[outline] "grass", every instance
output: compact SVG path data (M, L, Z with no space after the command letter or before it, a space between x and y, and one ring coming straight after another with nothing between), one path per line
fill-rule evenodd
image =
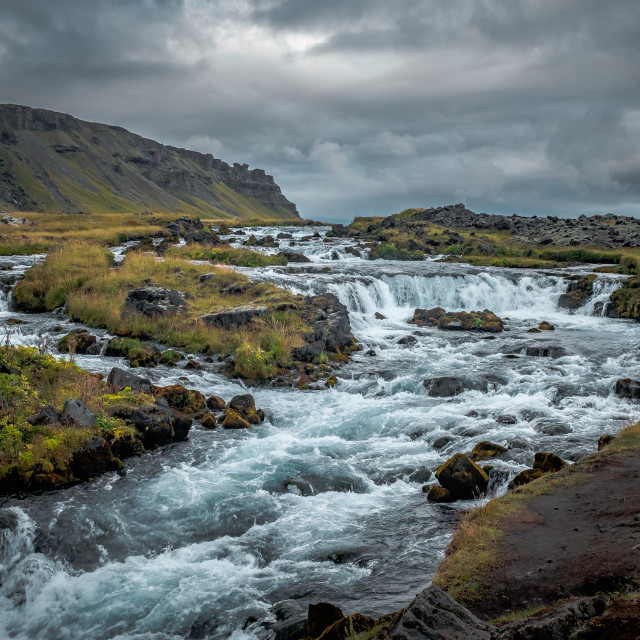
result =
M69 464L74 452L80 450L93 436L109 434L118 437L135 434L134 429L122 421L110 416L111 409L121 400L120 394L112 395L100 378L63 359L58 360L33 348L10 346L6 344L0 347L0 361L5 372L0 373L0 485L3 477L12 472L17 472L27 480L34 473L51 474L52 483L69 479ZM50 404L59 412L67 398L78 398L98 414L98 420L94 428L83 428L59 424L32 426L28 421L28 417L39 412L43 405ZM144 403L146 396L134 399L139 404Z
M546 606L538 606L534 607L528 608L506 613L489 621L490 623L496 625L500 625L530 617L546 609Z
M505 521L527 507L535 497L552 492L559 488L564 488L586 483L608 458L618 455L636 454L640 449L640 422L623 429L608 447L601 452L588 456L559 472L547 475L469 512L462 518L447 551L447 556L438 568L433 582L466 607L480 602L485 594L485 586L492 572L501 565L500 543L503 537L501 527Z
M206 260L216 264L222 264L246 267L262 267L274 265L278 265L283 266L288 264L288 260L283 256L271 256L247 249L235 248L223 248L209 247L198 244L190 244L180 247L171 247L166 251L166 255L193 260Z
M299 333L306 327L295 307L303 307L302 302L290 293L266 283L251 283L247 277L228 268L197 264L172 255L161 259L146 254L132 253L126 257L119 269L112 269L108 252L98 246L74 241L53 250L44 262L31 268L16 288L14 299L19 309L26 311L51 310L66 303L70 317L89 326L106 328L120 336L153 340L191 352L231 355L235 357L234 374L252 380L270 379L292 362L291 350L304 344ZM125 303L128 291L150 284L187 293L190 301L183 313L151 318L126 310ZM271 311L250 324L233 331L209 327L201 319L201 315L244 305L267 306ZM290 308L284 311L277 311L283 305ZM209 276L204 282L199 279L205 274Z

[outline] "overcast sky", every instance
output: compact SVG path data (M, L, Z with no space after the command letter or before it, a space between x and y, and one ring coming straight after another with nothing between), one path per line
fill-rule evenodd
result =
M465 202L471 210L502 213L574 215L613 212L640 216L640 0L253 0L2 0L0 8L0 101L63 111L87 120L119 125L158 141L210 153L229 162L244 162L270 172L304 217L339 220L359 215L389 214L410 207Z

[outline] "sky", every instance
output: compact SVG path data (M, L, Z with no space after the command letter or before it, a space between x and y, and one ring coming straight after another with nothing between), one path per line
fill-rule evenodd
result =
M210 153L230 163L239 162L266 169L305 218L347 221L358 215L386 215L411 207L428 207L463 202L472 210L506 214L579 216L611 212L640 217L640 2L633 0L267 0L2 0L0 7L0 102L53 109L87 120L117 125L164 143Z

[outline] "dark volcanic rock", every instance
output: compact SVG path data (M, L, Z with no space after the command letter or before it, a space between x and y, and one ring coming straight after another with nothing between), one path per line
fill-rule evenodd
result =
M423 384L428 391L428 395L432 397L450 397L461 394L465 389L462 378L453 376L441 376L428 379L423 382Z
M218 236L208 230L205 230L202 221L196 217L191 218L184 216L171 222L166 228L172 235L184 238L186 242L195 242L210 246L219 244L223 244Z
M226 311L207 314L200 316L207 326L221 328L226 330L230 330L235 327L247 324L253 321L253 319L267 313L268 309L264 306L258 306L244 305Z
M433 584L420 593L403 614L389 636L389 640L492 640L495 636L497 628L479 619L448 595Z
M79 451L73 453L71 464L71 471L75 477L84 480L110 470L118 470L123 465L118 459L114 459L109 443L102 438L98 437L94 437Z
M55 409L52 405L48 404L42 408L38 414L30 417L28 419L29 424L36 426L53 424L60 422L61 418L60 414Z
M558 345L540 344L526 346L525 352L526 356L541 357L559 358L568 354L564 347Z
M64 402L62 414L60 420L64 424L85 427L92 427L98 416L82 402L78 399L69 399Z
M125 302L125 308L130 311L138 312L148 317L153 318L165 315L171 313L178 313L187 303L187 295L182 292L155 286L150 286L137 289L128 292Z
M623 378L617 380L614 386L614 393L618 396L624 398L636 400L640 399L640 381L628 378Z
M107 382L117 393L127 387L128 387L134 392L147 394L151 393L151 384L148 378L135 375L124 370L114 367L108 375Z
M445 488L457 499L473 499L486 492L488 484L488 475L468 457L462 454L456 454L438 468L435 475L441 485Z
M143 407L136 410L130 415L129 419L140 433L145 448L151 448L155 446L186 438L192 423L191 418L157 404L150 407Z

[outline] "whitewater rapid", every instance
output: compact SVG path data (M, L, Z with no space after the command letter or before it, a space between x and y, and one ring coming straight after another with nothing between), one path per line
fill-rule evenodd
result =
M263 425L244 432L193 428L189 440L127 462L127 475L107 474L88 484L25 499L7 499L0 507L0 638L163 640L186 638L272 640L276 630L305 617L309 602L332 601L347 611L378 615L403 607L429 582L443 556L459 510L472 504L431 505L421 490L444 460L486 439L511 447L505 460L497 461L494 488L501 491L509 477L530 465L535 451L551 451L571 461L595 450L597 438L640 418L639 408L612 395L613 384L620 376L640 377L637 345L640 332L636 323L592 316L594 305L621 284L619 277L602 274L596 281L592 298L574 314L558 308L557 301L568 285L564 276L581 270L542 272L483 269L431 260L420 262L369 261L347 252L353 241L322 242L325 236L302 242L309 229L290 228L282 247L308 255L311 263L244 271L253 279L271 282L303 295L331 291L349 308L354 334L363 348L339 373L335 389L317 391L265 388L250 390L268 417ZM506 319L507 332L494 336L421 329L412 347L397 343L418 329L407 323L415 307L466 311L488 308ZM218 374L215 364L203 363L200 371L157 368L146 371L156 385L181 384L229 399L245 387ZM452 399L428 398L422 381L436 375L462 375L490 381L488 392L468 391ZM58 315L27 316L10 312L5 304L0 319L16 317L29 323L14 328L8 339L15 343L36 344L64 320ZM78 365L103 374L126 363L116 358L77 356ZM540 343L562 346L567 354L555 359L525 356L526 347ZM526 333L544 319L555 324L555 332ZM257 228L249 231L261 238L275 230Z

